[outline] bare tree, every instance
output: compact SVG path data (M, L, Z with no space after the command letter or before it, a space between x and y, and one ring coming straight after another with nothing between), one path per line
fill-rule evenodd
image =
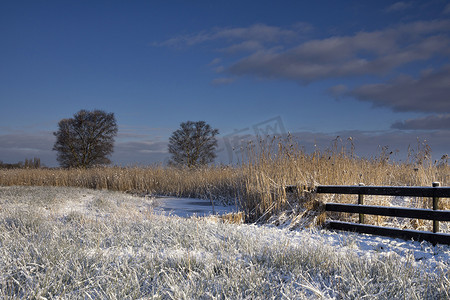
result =
M180 129L173 132L169 140L168 150L171 155L171 159L169 163L176 166L186 166L190 168L207 164L213 162L216 156L215 149L217 146L217 141L215 137L220 132L216 129L214 129L203 121L194 122L188 121L180 124Z
M62 119L58 124L59 129L54 133L56 140L53 149L58 152L57 159L62 167L79 167L84 168L99 165L109 164L111 162L108 157L113 151L114 138L117 134L118 129L115 118L113 113L109 113L99 110L89 111L85 110L81 110L69 119Z

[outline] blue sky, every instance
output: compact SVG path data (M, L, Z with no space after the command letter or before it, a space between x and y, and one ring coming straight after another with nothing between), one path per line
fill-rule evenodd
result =
M47 166L57 166L56 154L52 149L58 121L70 117L81 109L99 109L115 113L119 128L112 160L117 165L163 163L167 158L167 139L181 122L203 120L219 130L219 160L226 163L235 159L231 149L237 147L241 138L250 137L261 131L268 134L292 133L307 150L317 145L325 150L338 135L345 145L351 136L360 156L376 155L383 146L399 151L398 158L404 158L409 145L416 147L418 138L431 146L434 160L450 152L450 5L447 1L121 1L18 1L0 1L0 160L11 163L38 156Z

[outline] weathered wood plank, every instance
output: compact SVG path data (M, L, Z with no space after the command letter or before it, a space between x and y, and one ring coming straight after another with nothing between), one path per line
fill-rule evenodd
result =
M450 245L450 234L440 233L435 233L412 230L404 230L392 228L361 224L334 221L330 221L326 223L326 228L333 230L337 230L352 231L356 232L390 237L403 239L408 240L412 239L418 241L428 241L434 244L445 244Z
M450 198L450 187L416 187L394 186L319 186L315 189L317 193L324 193L347 194L379 195L398 196L405 196L428 197L439 197Z
M429 220L446 221L450 221L450 211L437 210L419 209L414 208L392 207L375 206L365 205L348 204L332 203L327 203L324 208L328 211L354 213L388 216L395 217L401 217L423 219Z
M433 197L433 210L439 210L439 198L437 197ZM433 220L433 232L435 233L439 232L439 222L437 220ZM439 187L440 185L440 183L438 182L433 182L432 185L434 187Z

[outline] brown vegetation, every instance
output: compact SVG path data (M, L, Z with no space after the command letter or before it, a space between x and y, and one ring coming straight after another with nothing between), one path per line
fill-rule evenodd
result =
M22 169L0 170L0 185L7 186L15 185L38 186L70 186L140 193L205 198L239 204L243 207L247 221L268 220L271 216L287 211L297 214L305 209L317 209L318 197L312 197L309 191L316 185L356 185L361 182L367 185L414 186L431 186L434 181L440 181L442 186L449 186L450 168L447 161L433 162L429 159L429 148L425 154L420 148L405 163L390 162L389 155L383 152L378 156L370 159L358 158L353 154L353 146L349 149L336 146L330 150L307 153L288 141L273 140L268 142L264 141L255 146L249 145L247 161L238 166L213 166L195 169L181 168L170 168L161 166L141 167L103 167L83 169ZM286 185L297 185L296 195L287 195L284 189ZM333 197L333 201L344 201ZM449 207L448 201L442 205Z

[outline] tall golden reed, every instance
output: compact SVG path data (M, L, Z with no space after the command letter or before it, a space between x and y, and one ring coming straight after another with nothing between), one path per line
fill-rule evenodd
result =
M353 144L350 149L336 144L326 151L317 150L311 153L307 153L289 140L272 139L262 141L256 145L249 144L244 162L237 166L211 166L197 169L173 168L160 166L138 167L101 167L85 169L20 169L0 170L0 185L7 186L15 185L38 186L69 186L89 188L173 196L205 198L240 204L244 211L248 221L266 219L303 201L312 200L304 195L316 185L356 185L362 182L367 185L412 186L431 186L433 181L440 181L442 186L448 186L450 179L450 168L447 162L433 162L429 159L411 160L401 163L389 161L389 155L383 152L379 155L370 159L355 157ZM293 198L286 194L285 188L288 184L297 186L297 195ZM416 157L427 158L427 153L416 153ZM449 203L445 201L444 206L449 207Z

